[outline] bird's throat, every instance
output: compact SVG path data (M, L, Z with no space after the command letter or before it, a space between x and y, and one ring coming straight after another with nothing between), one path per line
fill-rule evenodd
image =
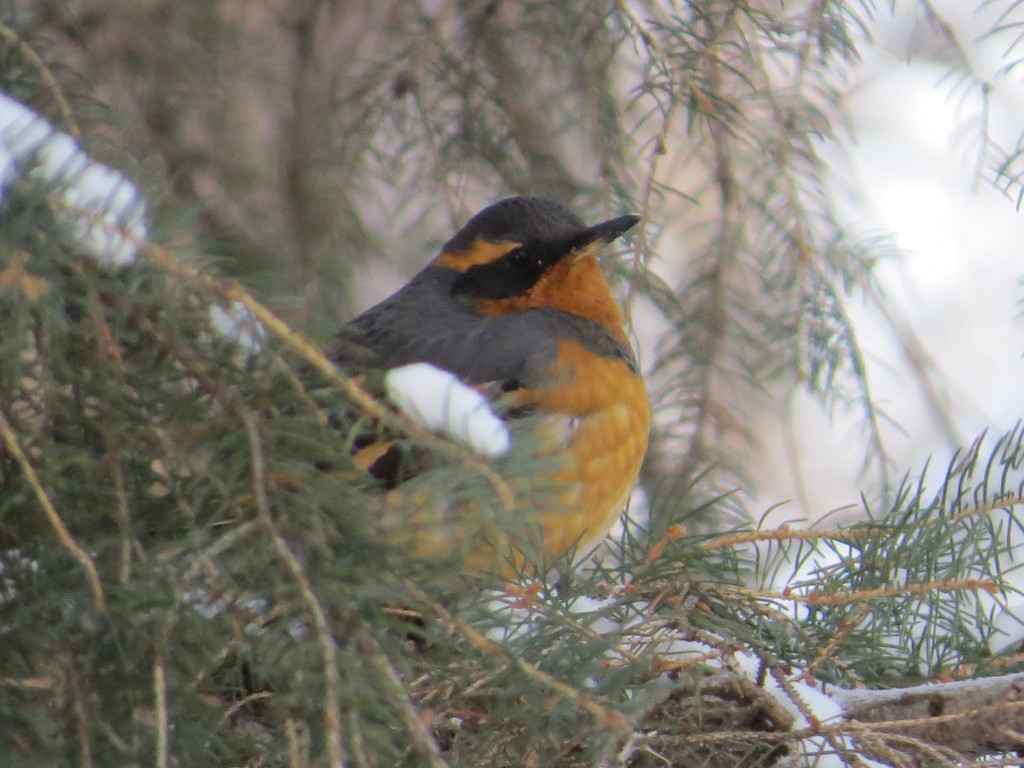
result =
M628 343L623 327L622 313L598 264L593 250L589 249L563 259L553 266L524 294L504 299L486 300L478 302L478 309L482 315L492 316L544 307L558 310L593 321L607 330L618 340Z

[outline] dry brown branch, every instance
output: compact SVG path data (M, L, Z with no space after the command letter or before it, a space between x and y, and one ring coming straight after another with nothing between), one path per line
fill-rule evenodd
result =
M64 92L51 70L32 47L26 44L19 34L6 24L0 24L0 38L14 48L18 53L37 73L41 81L51 96L59 112L62 128L75 137L81 137L81 133Z
M994 595L1000 589L991 581L972 579L961 580L941 580L925 583L855 591L846 593L824 593L817 591L806 594L799 594L787 591L781 592L742 589L741 592L758 599L790 601L808 605L836 605L895 596L912 594L916 595L934 591L984 591Z
M156 720L156 753L155 758L157 768L169 768L169 724L167 706L166 675L163 656L159 653L154 657L153 668L153 686L154 712Z
M849 619L843 619L840 628L801 674L800 678L808 682L812 682L814 672L818 667L831 657L847 634L855 629L871 612L871 607L865 602L855 608Z
M700 544L701 549L712 551L741 544L768 541L790 541L803 540L814 541L828 539L845 542L869 540L878 536L880 530L868 528L817 530L811 529L806 530L794 529L785 525L773 530L748 531L717 536Z
M327 612L321 604L306 576L301 564L274 522L266 492L267 482L265 475L262 446L256 417L248 412L245 416L245 427L249 437L253 480L259 523L269 537L273 547L285 565L301 594L313 621L322 657L324 689L323 714L329 764L333 768L343 768L345 762L341 729L341 714L339 702L341 688L335 642L331 632Z
M321 350L302 335L290 328L236 283L231 282L223 286L223 296L244 305L269 330L284 341L307 362L312 364L334 384L342 389L363 411L386 424L396 426L419 441L449 457L458 459L463 466L486 477L493 487L504 509L511 509L515 504L514 493L508 483L490 467L482 457L449 441L443 440L406 418L393 413L366 392L352 379L343 375L323 354Z
M85 572L90 588L93 607L98 613L106 612L106 602L99 576L92 558L77 542L66 526L49 497L24 450L15 431L1 409L0 412L0 435L33 492L39 505L62 545L79 563Z
M368 660L384 682L393 703L398 711L400 720L408 736L413 747L431 768L444 768L448 765L441 755L436 741L425 725L423 717L418 713L406 687L384 652L374 638L361 629L356 631L357 642L361 647L362 656Z
M1024 676L1012 674L1004 676L883 691L856 690L836 691L833 695L843 707L845 717L860 728L895 730L932 744L950 748L961 755L972 756L1020 750L1023 745L1016 732L1024 731Z
M601 705L591 696L556 679L546 672L516 656L509 656L509 660L526 676L542 684L563 699L572 702L580 709L591 715L599 726L611 729L626 735L632 731L627 720L621 713ZM420 601L430 604L434 613L444 625L462 637L479 652L490 655L506 652L501 645L485 637L472 626L454 616L443 606L429 599L421 590L411 583L407 583L406 588Z

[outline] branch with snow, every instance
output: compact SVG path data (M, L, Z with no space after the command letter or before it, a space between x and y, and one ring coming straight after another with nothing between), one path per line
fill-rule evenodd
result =
M147 203L136 184L119 172L92 159L71 136L58 130L49 122L25 106L0 92L0 208L15 194L19 183L30 184L45 191L52 210L64 228L70 244L102 267L110 269L124 268L136 262L148 240ZM265 332L243 306L235 304L226 308L215 306L210 309L211 324L220 335L236 342L247 355L261 350Z
M738 653L727 658L718 671L700 679L700 684L666 675L650 687L655 700L644 712L643 721L685 723L696 717L704 726L697 731L668 735L661 729L647 732L629 744L632 750L642 747L658 752L677 751L680 741L688 741L696 749L734 750L737 744L762 742L784 744L788 755L775 764L790 767L840 768L855 765L873 768L933 764L927 758L942 753L952 766L969 760L1016 753L1024 747L1024 675L1016 674L960 682L936 683L890 690L845 689L807 684L800 669L789 670L785 676L749 653Z
M511 447L511 436L503 421L493 413L487 400L481 393L461 382L454 374L426 363L414 363L390 370L384 380L388 396L399 409L414 421L427 429L445 434L465 444L482 456L496 458L507 454Z
M29 108L0 92L0 208L16 193L18 183L29 183L46 190L52 210L66 230L70 244L104 268L121 269L136 263L148 239L147 204L138 187L121 173L93 160L70 135L62 132ZM500 457L509 451L512 437L481 394L447 372L425 364L415 364L391 371L387 378L387 390L393 403L414 421L427 428L448 435L488 458ZM245 355L256 355L262 349L267 333L246 308L236 302L226 308L214 304L210 310L210 324L220 336L234 341Z
M657 730L649 730L631 741L630 750L643 748L658 754L680 754L707 755L707 765L744 765L753 760L755 752L776 743L781 751L775 760L767 759L759 764L795 767L839 768L856 764L866 768L884 768L889 764L872 759L842 727L847 721L841 703L828 692L801 680L801 670L790 670L784 675L752 654L741 652L707 660L706 647L693 643L693 653L702 657L708 674L694 678L673 673L662 676L650 686L653 700L642 716L642 721L662 724ZM664 723L673 723L674 729L664 729Z
M19 177L36 182L53 193L52 206L58 219L67 229L71 242L103 266L120 267L134 262L148 235L145 201L136 185L120 173L91 159L71 136L56 130L53 125L24 105L0 93L0 202L4 201L7 193Z
M883 725L888 733L898 733L933 746L948 749L964 757L977 757L999 753L1014 753L1024 748L1024 674L1010 674L1002 676L944 683L931 683L908 688L885 690L832 690L831 694L846 720Z

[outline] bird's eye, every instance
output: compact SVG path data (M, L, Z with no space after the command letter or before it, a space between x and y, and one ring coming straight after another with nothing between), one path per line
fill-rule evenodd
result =
M524 248L518 247L507 253L506 257L510 265L515 268L520 269L527 267L532 262L531 258Z

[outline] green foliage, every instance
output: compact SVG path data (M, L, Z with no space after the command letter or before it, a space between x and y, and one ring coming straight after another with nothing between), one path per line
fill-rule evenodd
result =
M371 413L359 395L380 385L315 370L313 356L279 333L254 357L213 329L208 309L231 298L230 283L198 277L154 247L132 269L108 273L85 260L54 215L50 193L24 174L6 194L0 219L0 671L0 748L6 765L394 766L399 765L769 765L799 742L756 696L722 683L722 674L744 654L759 660L765 678L783 677L792 666L835 685L884 687L934 679L961 666L992 673L1020 660L988 649L1020 530L1022 429L958 456L932 493L920 482L892 483L863 357L847 308L855 297L882 303L872 270L895 251L885 237L853 232L834 219L822 181L821 142L836 140L843 67L856 57L871 21L869 4L822 2L779 12L735 2L675 4L525 3L510 17L502 4L455 3L439 14L417 5L376 57L354 62L325 114L332 164L292 159L293 233L301 284L318 274L317 251L344 240L314 293L334 300L310 325L320 328L338 311L339 256L414 240L416 258L447 230L408 212L424 204L462 216L462 199L529 191L573 202L581 212L636 207L647 227L614 269L631 309L646 303L666 322L650 381L660 422L643 482L650 508L638 507L608 548L573 567L566 558L508 578L462 571L460 550L417 557L408 508L464 509L459 527L514 531L522 508L552 492L534 480L541 457L521 456L492 466L386 410ZM753 531L735 487L743 475L714 436L745 424L747 395L772 386L805 386L829 405L853 403L862 409L880 492L865 503L866 521L816 533ZM351 459L353 445L379 433L403 442L432 468L396 495L374 483ZM40 106L63 93L25 53L41 47L9 34L0 52L4 90ZM157 241L186 257L182 202L151 193ZM265 248L240 228L191 224L220 257ZM673 241L685 243L689 258L675 285L651 271L654 254ZM398 209L402 234L369 235L367 209ZM344 199L337 231L302 205L337 193ZM692 171L683 185L661 172L669 162ZM210 7L195 24L225 23ZM166 46L194 45L196 30Z

